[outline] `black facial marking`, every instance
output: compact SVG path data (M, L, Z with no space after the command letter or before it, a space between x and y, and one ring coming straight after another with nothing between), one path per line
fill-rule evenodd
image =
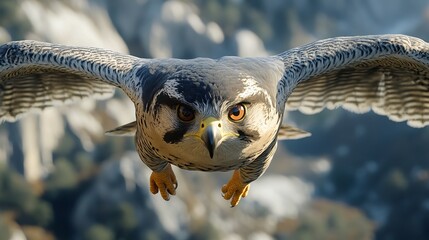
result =
M169 107L173 109L175 109L179 104L183 104L180 101L167 95L166 93L162 92L157 97L156 101L156 105L154 107L156 112L162 104Z
M240 135L238 137L239 139L247 142L256 141L260 139L260 136L258 132L256 131L247 131L239 130L236 132Z
M168 74L166 74L163 70L162 72L162 68L157 69L152 72L151 71L148 66L143 66L138 69L136 73L136 77L140 79L142 89L143 107L146 111L148 111L151 101L153 98L155 93L164 85L168 78Z
M163 138L165 142L172 144L175 144L181 142L185 133L189 130L189 125L185 124L180 124L173 130L166 132Z

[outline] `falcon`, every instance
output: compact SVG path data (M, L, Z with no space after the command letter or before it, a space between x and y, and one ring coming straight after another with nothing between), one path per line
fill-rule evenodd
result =
M406 121L411 127L423 127L429 124L429 44L418 38L402 35L375 35L371 36L340 37L317 41L276 55L267 57L245 58L230 56L217 59L199 58L186 60L178 59L143 59L102 49L66 46L33 41L22 41L10 42L0 46L0 119L11 122L30 110L40 109L88 97L103 98L111 96L115 87L120 88L135 103L136 121L109 131L113 135L135 134L136 149L142 161L153 171L150 177L150 191L154 194L159 193L165 201L176 194L177 180L170 165L175 165L182 169L206 171L234 171L230 180L221 189L223 196L233 207L248 194L250 183L260 177L268 167L276 149L278 140L306 136L307 132L282 124L285 110L297 110L312 115L325 108L332 109L339 107L358 113L363 113L372 110L395 121Z

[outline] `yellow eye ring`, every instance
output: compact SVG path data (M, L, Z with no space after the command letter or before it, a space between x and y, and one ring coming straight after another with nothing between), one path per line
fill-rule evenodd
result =
M237 104L231 107L228 113L228 117L230 121L236 122L241 120L245 117L246 111L246 109L244 105L240 103L241 104Z
M180 120L184 122L189 122L195 119L195 112L191 107L181 104L177 106L177 115Z

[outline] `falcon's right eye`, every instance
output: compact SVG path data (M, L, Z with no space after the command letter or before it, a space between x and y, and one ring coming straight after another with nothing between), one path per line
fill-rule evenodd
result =
M195 111L191 108L185 105L181 105L183 104L179 105L178 104L177 111L177 115L180 120L184 122L189 122L193 120L194 120L195 116Z

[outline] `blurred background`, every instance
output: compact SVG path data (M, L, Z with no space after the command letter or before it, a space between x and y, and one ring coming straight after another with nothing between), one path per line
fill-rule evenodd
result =
M134 120L133 104L118 90L113 99L100 102L89 100L28 115L17 122L0 124L0 239L82 239L86 240L135 239L337 239L429 239L429 128L415 129L371 113L356 115L343 110L325 111L312 117L290 111L285 121L311 132L314 136L301 140L281 142L277 154L266 174L253 184L249 196L233 209L221 197L220 187L227 181L231 173L203 173L175 169L179 184L178 194L167 203L148 191L149 169L141 163L134 149L133 138L105 137L104 131ZM224 55L259 56L275 54L312 41L335 36L392 33L403 33L429 40L429 2L425 0L406 1L402 0L272 0L268 1L248 0L176 0L172 1L152 0L0 0L0 42L23 39L30 39L71 45L100 47L147 58L166 58L220 57Z

